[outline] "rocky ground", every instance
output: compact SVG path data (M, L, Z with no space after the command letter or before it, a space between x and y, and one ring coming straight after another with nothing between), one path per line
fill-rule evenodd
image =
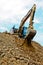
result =
M43 47L38 44L37 42L31 41L31 44L27 42L27 41L23 39L18 37L17 35L13 35L4 33L0 33L0 65L43 65Z

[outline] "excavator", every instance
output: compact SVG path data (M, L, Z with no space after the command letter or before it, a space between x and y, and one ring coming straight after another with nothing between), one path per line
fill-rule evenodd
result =
M20 25L18 30L14 29L17 31L14 33L18 33L18 36L28 40L32 40L36 34L36 29L35 31L33 25L34 21L33 23L34 17L34 16L36 9L36 4L33 5L33 6L23 18L21 21ZM28 27L24 27L24 25L26 21L30 16L29 26ZM25 28L27 31L25 35L24 37L24 33L23 35Z

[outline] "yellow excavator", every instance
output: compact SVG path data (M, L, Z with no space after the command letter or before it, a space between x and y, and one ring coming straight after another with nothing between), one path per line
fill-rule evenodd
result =
M23 18L21 21L19 28L15 33L18 33L18 36L29 40L32 40L33 38L36 34L36 30L34 30L33 24L34 16L36 9L36 5L34 4L33 6ZM24 25L26 21L30 16L30 20L28 28L27 29L26 27L27 31L24 37L23 33L25 32L22 32L26 29L24 29Z
M24 38L33 39L33 37L34 37L36 33L36 29L35 31L33 25L34 16L36 9L36 5L34 4L33 6L29 11L24 17L21 21L21 23L18 31L19 35L19 36L23 36L22 35L23 26L27 19L30 17L29 27L27 28L27 32Z

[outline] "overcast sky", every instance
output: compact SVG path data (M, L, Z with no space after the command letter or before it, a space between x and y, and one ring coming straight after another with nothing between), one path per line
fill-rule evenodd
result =
M34 39L34 40L38 42L42 45L43 45L43 0L0 0L0 32L6 31L4 30L10 31L10 30L15 23L16 27L19 27L21 20L26 14L29 10L30 8L31 10L31 6L32 8L33 4L36 4L36 11L34 19L34 26L37 31L37 33ZM29 21L27 19L27 24L25 25L27 25Z

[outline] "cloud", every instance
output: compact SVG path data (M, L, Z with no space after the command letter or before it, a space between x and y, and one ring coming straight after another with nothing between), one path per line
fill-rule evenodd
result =
M42 28L43 30L43 25L42 25L38 28L43 31Z
M43 0L39 2L38 7L43 9Z
M0 26L0 30L1 32L5 31L9 31L8 30L6 27Z
M13 24L20 24L21 20L26 14L33 5L35 3L37 6L38 9L40 1L34 0L0 0L0 25L3 25L3 27L5 23L7 27L8 23L9 25L11 24L15 25ZM39 23L39 21L36 17L34 20L35 23ZM29 20L29 19L28 18L28 20Z
M35 17L33 22L36 23L40 23L40 20L36 18Z
M27 12L30 8L31 7L32 7L34 3L36 3L37 7L40 2L35 0L0 0L0 19L4 20L8 18L13 18L11 17L18 15L16 16L21 16L25 14L26 12L27 14Z
M26 14L33 5L34 4L36 4L37 8L37 9L43 6L43 3L41 6L41 4L43 1L43 0L42 1L38 0L0 0L0 23L1 23L5 24L4 23L8 24L7 23L11 24L9 23L13 24L17 24L15 23L20 24L21 20ZM34 20L35 23L39 23L39 19L37 19L37 16ZM2 24L1 24L1 25L2 25Z

